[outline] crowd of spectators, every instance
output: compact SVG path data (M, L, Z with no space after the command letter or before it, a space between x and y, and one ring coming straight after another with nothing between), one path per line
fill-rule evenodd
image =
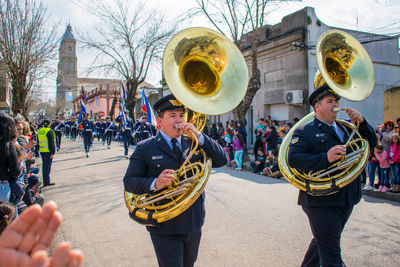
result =
M288 132L293 125L294 124L290 122L270 120L272 119L269 115L266 119L260 119L254 131L255 137L255 141L253 145L254 160L250 164L253 172L261 175L265 175L270 177L281 178L282 176L278 168L277 157L280 145ZM245 152L250 147L247 143L247 132L245 122L232 120L226 122L224 127L222 123L213 123L206 126L203 132L223 146L226 152L228 162L227 166L235 168L237 170L242 170L243 166L243 159L246 153Z
M371 149L367 168L362 172L363 184L365 190L376 190L382 192L400 192L400 139L399 135L400 117L395 122L391 120L386 121L381 125L377 126L376 132L379 142L378 146ZM250 163L252 172L261 175L277 178L283 178L279 169L277 157L282 141L293 126L300 119L296 118L292 122L272 120L270 116L260 119L254 130L254 142L252 150L254 158ZM204 133L208 135L224 147L227 155L228 167L233 167L237 170L243 169L243 158L250 147L246 143L248 134L244 123L240 121L227 121L224 127L222 123L213 123L204 129ZM367 183L367 172L369 180Z
M39 155L36 144L36 125L21 116L17 116L14 118L7 114L0 114L0 204L0 211L6 210L6 214L0 214L0 231L2 231L9 221L22 214L27 207L37 203L42 206L44 202L44 198L39 187L41 185L40 178L38 175L39 169L36 165L35 156Z
M399 134L400 118L398 118L395 125L394 121L390 120L385 121L382 125L377 126L376 130L376 134L379 141L377 146L371 149L367 167L369 180L367 184L367 176L365 171L363 174L363 182L365 190L376 190L380 192L387 192L400 193L400 141Z

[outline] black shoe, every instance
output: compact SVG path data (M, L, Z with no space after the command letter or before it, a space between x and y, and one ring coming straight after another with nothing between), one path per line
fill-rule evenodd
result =
M47 184L47 186L54 186L56 184L54 183L51 183Z

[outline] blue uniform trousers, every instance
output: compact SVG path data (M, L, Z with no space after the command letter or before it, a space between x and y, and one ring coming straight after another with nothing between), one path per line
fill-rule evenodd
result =
M107 133L105 135L107 143L107 146L110 146L111 144L111 139L113 134L112 131L107 131Z
M122 134L124 146L124 155L128 155L128 151L130 143L131 137L131 135L132 131L128 129L129 130L125 130Z
M193 266L197 258L198 252L201 236L201 232L194 232L182 234L167 235L157 234L150 232L150 234L156 254L159 266L162 267L189 267Z
M87 153L89 152L92 140L92 132L90 131L84 131L83 134L83 139L84 137L83 141L86 154Z
M43 185L47 185L50 184L50 177L49 177L51 169L52 159L51 157L50 159L51 153L49 152L41 152L42 162L42 169Z
M301 266L308 267L316 267L320 266L325 267L340 267L345 266L342 260L341 255L340 242L341 234L346 223L352 212L353 206L331 207L310 207L302 206L303 210L307 214L311 228L314 237L311 242L302 264Z
M60 149L61 148L61 144L62 132L60 131L55 131L56 139L56 149Z

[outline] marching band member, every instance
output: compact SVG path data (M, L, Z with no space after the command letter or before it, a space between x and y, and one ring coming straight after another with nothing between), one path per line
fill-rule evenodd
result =
M157 120L160 130L157 136L144 140L138 144L130 159L130 163L126 172L124 179L125 190L137 194L149 193L154 190L167 186L171 183L173 169L178 169L186 158L192 142L189 138L182 136L182 132L192 131L199 141L199 145L212 160L213 167L220 167L226 165L226 157L224 149L213 140L205 135L201 134L192 124L184 122L185 107L178 102L173 95L168 95L157 101L154 105L154 109L157 113ZM201 237L201 229L204 222L204 193L184 212L171 220L161 223L154 227L150 226L147 227L153 243L159 266L192 266L196 260ZM200 157L193 157L191 161L196 162Z
M62 129L66 126L60 121L60 117L58 116L56 116L56 118L55 122L51 125L51 129L55 132L56 138L56 145L57 153L61 148L61 143L62 133Z
M327 169L330 164L340 159L346 149L345 144L349 137L350 130L336 120L337 111L333 110L339 106L338 102L340 98L328 85L324 84L312 93L308 102L313 106L316 117L314 121L295 130L289 148L288 161L289 166L305 172L316 171ZM351 183L336 193L324 196L313 196L303 191L299 192L298 202L308 217L313 237L301 266L345 266L341 257L340 238L345 225L350 216L354 206L360 201L362 195L361 190L361 180L359 176ZM353 122L359 122L358 132L370 143L370 147L375 147L377 140L373 129L357 110L349 108L345 110Z
M129 146L131 142L132 134L133 123L132 119L129 118L129 112L127 111L125 111L126 117L126 125L125 129L123 129L122 122L122 117L120 114L116 119L116 121L120 123L124 147L124 156L125 158L129 158L128 154Z
M87 159L89 156L90 146L91 146L93 130L94 130L93 122L89 120L89 116L87 113L86 116L82 123L82 129L83 141Z
M70 140L71 138L74 142L75 141L78 133L78 127L77 120L74 118L72 118L71 121L71 129Z
M107 122L103 125L105 138L107 142L107 148L110 149L113 133L116 129L116 127L111 120L111 118L109 115L107 118Z

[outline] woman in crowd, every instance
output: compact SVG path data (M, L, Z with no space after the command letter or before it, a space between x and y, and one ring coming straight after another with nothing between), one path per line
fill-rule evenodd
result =
M214 140L218 140L218 136L216 123L212 123L211 125L210 132L210 137Z
M16 180L21 173L20 165L19 165L16 148L14 142L17 135L15 125L14 119L6 114L0 114L0 201L4 201L8 202L10 198L11 194L10 186L9 182L12 180Z
M381 129L380 138L380 142L382 145L385 151L386 151L389 149L391 142L391 137L394 133L394 122L391 120L389 120L384 122L382 127Z
M224 146L225 142L223 141L224 133L224 128L222 123L220 122L218 122L217 125L217 134L218 140L217 138L218 143L222 146Z
M269 126L268 129L269 134L268 135L266 138L267 148L269 152L277 149L277 145L279 137L277 132L275 126Z

